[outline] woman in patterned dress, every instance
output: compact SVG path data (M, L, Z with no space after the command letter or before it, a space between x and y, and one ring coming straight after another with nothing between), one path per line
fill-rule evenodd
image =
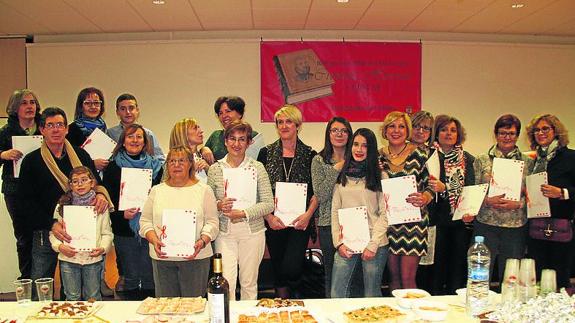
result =
M426 207L433 199L434 193L428 185L428 172L424 166L428 156L425 150L407 141L411 136L412 129L410 117L406 113L394 111L389 113L384 120L382 128L382 137L387 140L389 145L380 149L380 157L384 174L390 178L412 175L416 176L418 192L409 195L406 201L421 209L422 220L418 222L407 223L394 225L389 225L388 234L390 253L388 262L391 276L390 290L401 288L416 288L416 274L420 257L426 254L427 242L428 211Z

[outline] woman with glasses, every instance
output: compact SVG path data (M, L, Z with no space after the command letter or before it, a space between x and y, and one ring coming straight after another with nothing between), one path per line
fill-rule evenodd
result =
M216 200L211 188L195 178L194 155L185 147L170 148L167 158L168 177L166 181L153 187L145 204L140 221L139 235L147 239L150 245L149 255L152 259L155 286L157 297L195 297L204 296L206 292L210 266L210 258L213 254L211 242L218 236L218 218L216 206ZM196 214L196 224L194 250L194 254L186 257L168 257L162 250L163 244L161 240L162 234L162 220L164 211L168 209L193 210Z
M465 130L459 120L451 116L439 115L435 118L434 135L434 147L438 152L440 167L440 178L430 183L433 191L437 193L437 215L435 255L433 274L433 284L432 295L454 294L457 289L465 286L467 274L467 253L473 229L472 224L474 217L464 215L462 220L453 221L452 218L458 201L464 186L475 185L475 175L473 165L475 158L463 149L462 145L466 138Z
M427 228L429 220L426 206L432 201L434 195L428 184L428 174L425 164L428 157L427 152L416 145L408 141L412 132L412 125L410 117L405 112L393 111L385 117L382 127L382 135L389 145L380 149L380 157L385 177L391 178L414 175L417 183L417 192L408 195L407 202L421 210L421 221L393 225L389 225L388 234L390 253L388 263L391 276L390 290L401 288L416 288L416 274L420 258L426 254L427 246Z
M566 128L556 116L547 114L537 116L531 120L527 128L529 142L532 149L536 150L536 158L531 173L547 172L548 184L541 185L541 191L549 200L551 211L551 218L543 219L530 219L528 250L529 256L535 259L538 278L543 268L555 269L557 274L557 288L570 287L570 272L573 256L574 245L572 237L575 206L575 151L566 147L569 143L568 132Z
M241 300L257 300L257 285L259 266L265 252L265 227L263 217L274 210L274 200L268 175L263 165L259 162L246 155L246 151L251 143L252 139L252 128L248 123L238 120L229 124L224 132L225 143L228 154L210 167L208 179L208 184L214 191L217 201L217 208L219 212L219 221L220 235L215 242L216 252L221 253L224 259L223 266L223 274L229 284L230 299L235 301L236 282L238 278L238 265L241 290ZM255 189L257 193L255 204L241 209L234 206L234 199L226 196L223 171L230 168L253 168L256 174L257 182Z
M8 116L7 123L0 130L0 165L3 166L2 175L2 191L6 203L6 207L12 221L16 243L20 275L19 279L30 278L31 270L32 233L27 227L22 214L18 206L19 200L17 196L19 188L19 179L14 177L14 161L20 160L23 156L22 152L12 147L12 136L23 136L40 135L38 125L40 121L40 104L35 94L31 91L27 89L16 90L10 97L6 108L6 112Z
M279 139L273 143L261 149L259 154L258 159L265 167L269 175L273 191L277 182L307 183L307 192L306 211L290 223L283 223L280 218L271 213L264 217L269 228L266 232L266 238L274 273L276 297L289 298L292 293L298 291L299 284L302 273L306 247L311 233L315 232L313 216L317 206L317 199L314 195L311 174L311 162L316 153L311 147L306 145L297 137L303 121L301 112L295 105L284 105L275 113L274 118Z
M505 199L504 195L485 197L484 202L476 218L474 226L474 236L480 235L485 237L485 243L491 252L490 271L490 278L493 271L493 267L496 261L498 262L498 281L502 282L506 262L508 258L522 259L525 253L527 216L525 206L525 195L522 190L521 201L512 201ZM520 151L516 144L521 130L521 122L515 115L507 114L498 118L493 129L496 142L486 153L477 157L474 164L476 184L486 184L490 183L494 158L512 159L525 162L523 182L530 164L530 159Z
M331 289L331 277L335 251L333 244L331 230L331 207L334 188L338 177L345 161L345 151L351 147L351 141L352 129L350 124L344 117L334 117L328 123L326 127L324 139L324 148L313 158L311 166L312 185L319 204L318 230L320 243L324 262L325 274L325 283L326 297L329 298Z
M68 127L68 133L66 137L71 144L75 146L82 146L90 134L97 128L104 132L106 131L107 126L102 116L105 111L104 98L102 90L92 87L81 90L77 97L74 120ZM106 159L94 159L95 166L98 171L102 171L108 165L109 161Z
M431 290L433 278L433 269L435 249L436 228L435 205L434 201L427 206L428 210L429 219L427 239L427 247L426 254L421 257L416 276L416 282L418 287L427 290ZM416 145L421 149L426 151L427 155L431 156L434 150L431 146L433 139L432 133L434 122L434 116L429 112L421 110L411 116L412 124L412 132L410 142ZM428 183L432 183L435 180L431 175Z
M205 183L207 182L207 174L209 167L209 163L203 158L198 149L199 145L203 144L203 131L195 119L189 118L185 118L175 123L171 132L169 145L170 149L180 146L190 149L194 156L194 164L197 178L201 181Z
M132 300L141 299L154 294L154 283L152 275L152 266L148 252L148 244L138 236L139 222L141 211L137 208L131 208L123 211L116 210L110 214L114 239L115 251L123 269L125 285L124 292L127 299ZM118 144L115 149L110 163L103 173L103 182L110 195L113 205L118 206L121 189L121 168L129 168L148 169L152 170L152 186L160 183L162 176L162 162L154 157L153 146L143 127L137 124L132 124L125 127L120 137Z

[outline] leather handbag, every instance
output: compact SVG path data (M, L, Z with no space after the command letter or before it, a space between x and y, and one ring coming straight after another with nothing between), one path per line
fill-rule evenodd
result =
M531 219L529 222L529 234L532 239L542 240L560 242L568 242L572 240L573 235L572 222L568 219L542 218L537 219Z

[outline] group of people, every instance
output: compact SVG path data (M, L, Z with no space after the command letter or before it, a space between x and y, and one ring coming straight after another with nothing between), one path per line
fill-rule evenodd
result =
M376 133L366 128L354 129L344 117L334 117L327 123L323 150L318 153L297 136L304 122L300 111L295 105L284 105L273 115L279 139L265 146L263 135L242 119L246 103L240 97L220 97L215 102L214 111L222 126L221 130L214 131L205 143L202 129L195 119L187 118L176 122L170 134L169 153L165 156L153 132L137 123L140 111L136 97L124 93L116 99L116 113L121 122L109 129L101 116L105 111L104 94L97 88L85 88L78 95L74 119L70 124L64 111L56 107L41 109L37 96L28 89L15 91L7 104L8 123L0 131L0 160L3 166L2 191L14 227L21 278L53 277L59 259L64 293L67 300L100 299L105 254L114 246L124 291L139 296L199 296L205 294L213 251L223 254L223 276L230 282L230 298L235 300L236 282L239 282L241 299L256 299L259 268L267 245L272 265L276 297L299 297L298 289L304 269L304 254L310 238L319 238L324 260L326 297L381 296L381 281L386 264L390 274L390 289L420 287L436 295L451 294L466 282L466 252L473 235L483 235L492 256L491 269L497 260L501 282L506 258L535 257L538 273L543 268L557 269L558 287L569 287L573 239L562 234L538 235L537 228L543 227L551 232L572 232L575 206L575 151L568 148L567 130L557 117L548 114L535 117L526 128L533 153L530 157L516 146L522 126L519 118L510 114L500 116L493 129L495 144L476 158L462 148L467 134L458 118L421 111L411 115L395 110L384 118L380 132L387 145L378 149ZM551 215L549 219L527 219L526 206L529 202L523 190L521 201L509 201L504 195L486 197L478 215L465 215L455 222L452 218L464 186L490 182L494 157L525 161L524 176L547 171L548 184L542 185L541 192L550 199ZM167 209L193 210L196 215L194 253L187 257L168 257L163 250L162 216ZM418 191L408 196L406 201L421 210L421 221L389 225L386 198L382 192L381 179L415 175ZM87 251L73 249L62 218L66 205L93 206L97 216L97 248ZM121 188L121 168L149 169L152 173L152 187L144 207L117 211ZM353 250L342 241L338 210L365 206L370 237L365 250ZM305 211L288 224L274 214L276 183L307 183ZM253 205L238 207L235 198L227 195L224 174L234 168L254 169L256 199ZM118 143L110 159L93 159L80 147L97 127ZM12 147L12 136L43 135L42 147L26 155L22 161L19 177L14 176L13 162L21 159L24 154ZM430 175L426 163L433 153L439 154L440 177Z

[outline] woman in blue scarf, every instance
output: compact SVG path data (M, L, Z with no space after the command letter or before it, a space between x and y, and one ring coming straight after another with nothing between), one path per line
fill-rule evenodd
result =
M125 298L132 300L141 299L154 294L154 287L151 261L147 241L138 236L140 212L136 207L122 211L115 211L110 214L114 236L114 243L117 257L122 265L125 282ZM124 128L110 163L104 172L103 182L110 195L113 203L117 206L119 201L121 177L121 168L152 169L152 186L160 183L162 176L162 162L154 158L152 143L146 135L144 128L136 123Z
M75 146L82 146L90 134L97 128L104 132L106 131L106 124L102 116L105 111L104 99L103 92L96 88L91 87L81 90L77 97L74 120L69 126L67 138L70 143ZM102 171L108 165L109 161L105 159L94 159L94 163L98 171Z

